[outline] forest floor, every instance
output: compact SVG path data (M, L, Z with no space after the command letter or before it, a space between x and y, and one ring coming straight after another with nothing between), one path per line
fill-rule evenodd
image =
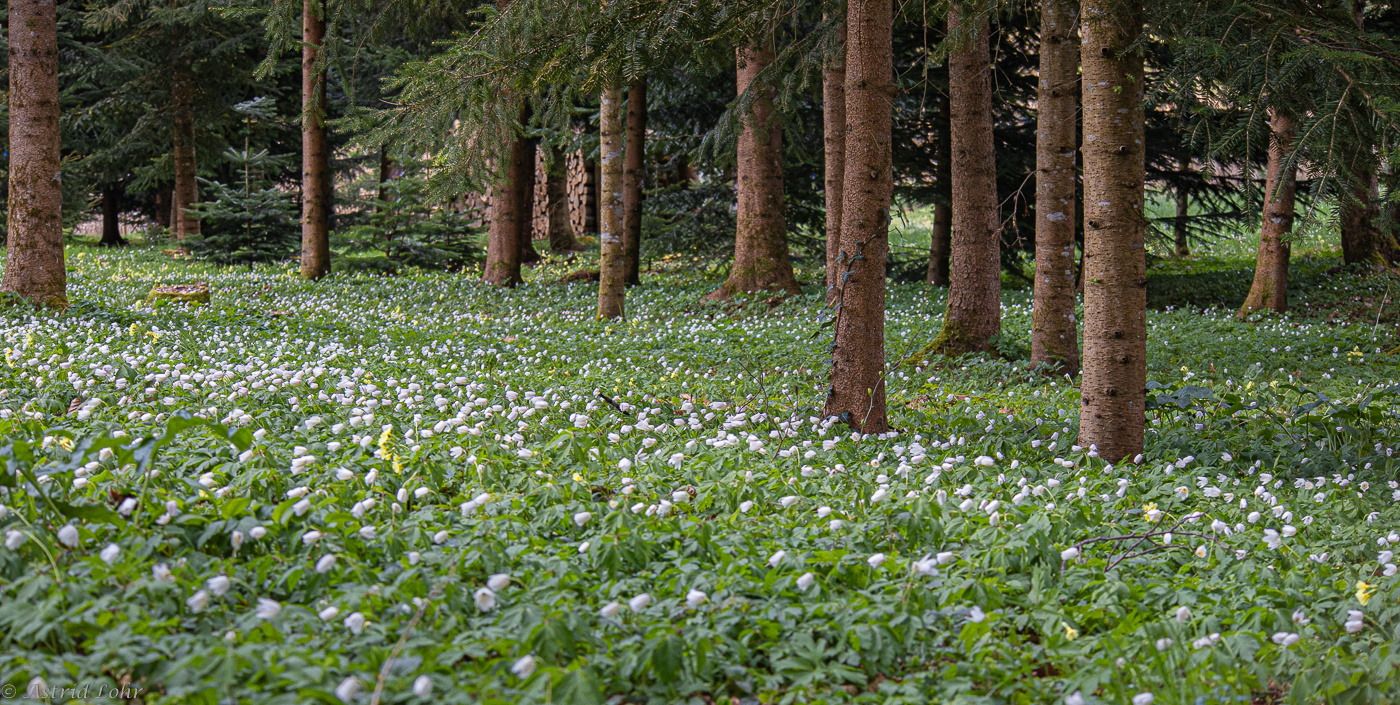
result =
M1072 381L1028 370L1029 292L1006 291L999 354L938 361L930 370L896 365L938 332L946 292L920 284L891 284L886 323L892 434L868 438L820 421L830 329L819 326L820 287L801 297L704 301L719 278L663 263L628 293L626 322L595 321L596 286L555 283L578 265L558 261L527 272L528 285L506 292L451 273L343 274L306 284L287 266L224 268L164 255L158 245L108 251L77 244L69 248L71 310L58 315L10 307L0 313L0 452L9 470L0 475L0 687L6 701L30 688L141 688L142 703L420 702L691 703L862 702L1146 703L1395 702L1400 696L1400 512L1396 396L1400 277L1347 272L1321 250L1295 258L1290 315L1232 316L1249 285L1250 261L1235 255L1153 263L1149 283L1149 424L1145 458L1113 468L1076 445L1078 395ZM153 285L208 282L214 300L207 307L145 301Z

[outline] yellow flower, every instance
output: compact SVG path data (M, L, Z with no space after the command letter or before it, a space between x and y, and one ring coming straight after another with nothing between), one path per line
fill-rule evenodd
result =
M584 479L581 474L576 472L572 476L573 481L581 483L585 480Z
M1358 581L1356 587L1356 598L1364 607L1368 603L1370 598L1376 593L1377 587L1364 581Z
M58 440L59 445L65 450L70 451L73 449L74 444L71 438L64 437L60 437Z
M1066 638L1071 641L1079 638L1080 632L1066 623L1062 623L1065 633Z

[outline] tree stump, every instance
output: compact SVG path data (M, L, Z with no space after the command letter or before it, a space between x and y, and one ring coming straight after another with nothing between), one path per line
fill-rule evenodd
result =
M154 286L148 297L148 301L162 300L202 304L210 304L210 293L208 284L204 282L196 282L192 284L160 285Z

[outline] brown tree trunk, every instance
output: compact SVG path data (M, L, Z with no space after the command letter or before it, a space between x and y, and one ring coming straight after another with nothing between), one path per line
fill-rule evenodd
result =
M549 245L550 251L557 254L574 251L577 246L569 215L567 166L565 156L556 146L546 146L549 151L548 168L546 175L546 203Z
M750 111L744 115L737 148L737 227L734 260L728 280L709 298L724 299L736 293L774 290L791 294L800 293L792 268L786 238L784 207L781 130L774 116L773 89L763 86L753 86L757 93L752 99ZM737 50L737 89L741 96L748 91L759 73L774 60L773 50L766 48L741 48Z
M830 59L823 76L823 122L826 243L826 299L829 303L835 300L841 269L837 262L840 255L846 137L845 62L844 55L848 29L843 21L839 33L838 55Z
M61 210L62 196L60 177L60 114L58 78L58 47L55 3L50 0L10 0L8 11L9 45L9 155L6 257L1 291L17 295L37 305L64 308L68 307Z
M390 198L388 191L388 183L396 178L397 165L395 160L390 157L387 143L379 148L379 166L377 199L383 203L387 203Z
M604 87L600 97L600 151L601 165L600 208L600 266L598 318L607 320L623 317L626 269L624 230L624 167L622 111L622 91L619 85Z
M884 334L886 265L888 250L889 211L892 195L892 103L893 99L892 0L849 0L847 9L846 152L840 250L848 254L837 264L842 274L838 291L830 386L824 412L867 434L887 432Z
M195 87L191 67L191 59L185 52L182 30L176 29L176 57L173 64L172 81L172 151L174 171L173 206L176 223L174 229L176 239L182 239L200 232L200 222L188 209L191 204L198 201L197 172L194 139L193 100Z
M1284 168L1293 138L1293 121L1290 115L1271 108L1271 139L1269 144L1261 234L1252 286L1237 315L1242 318L1252 311L1268 308L1281 313L1287 309L1287 294L1288 272L1291 246L1288 240L1294 219L1296 178L1294 168Z
M930 251L927 275L927 283L943 287L949 287L952 225L951 153L949 108L947 97L935 97L937 106L935 116L938 131L935 152L935 174L937 197L934 206L934 220L931 234Z
M599 177L600 171L599 164L594 160L584 160L583 165L585 183L584 196L584 233L598 234L600 226L600 181Z
M1176 190L1176 212L1173 224L1174 236L1174 254L1180 258L1190 257L1188 238L1189 195L1184 186L1178 186ZM1183 158L1180 163L1183 172L1189 167L1189 159Z
M102 206L103 210L102 227L102 235L98 245L103 246L114 247L128 244L121 234L120 229L120 194L114 187L102 190Z
M325 38L326 26L323 3L318 0L304 0L303 12L302 89L303 97L302 134L302 247L300 269L302 278L316 280L330 273L329 225L332 191L330 168L330 151L325 126L326 104L326 73L315 66Z
M1352 169L1353 187L1351 197L1341 199L1339 219L1341 245L1344 264L1364 264L1379 270L1400 262L1400 244L1392 234L1380 230L1376 222L1380 212L1379 184L1376 159L1367 146L1357 153ZM1353 19L1359 30L1364 29L1365 0L1352 0Z
M626 285L640 285L640 247L642 224L642 200L646 174L645 143L647 120L647 82L644 77L630 82L627 96L624 177L624 240L626 275L625 279Z
M1364 154L1358 160L1363 166L1356 171L1362 172L1361 183L1354 186L1349 198L1341 199L1339 225L1344 264L1364 264L1378 270L1385 269L1391 264L1400 263L1400 244L1393 235L1381 229L1377 223L1381 206L1375 160L1369 154Z
M523 250L521 239L527 232L529 214L524 210L525 182L532 181L534 162L530 140L517 135L513 139L505 176L493 186L490 202L490 219L484 281L498 286L513 287L521 283L521 254ZM522 125L528 122L530 115L528 108L522 108L520 119Z
M536 186L538 139L530 138L526 142L525 168L522 173L523 177L519 186L520 210L520 234L519 238L520 248L519 260L521 264L533 264L540 261L540 256L533 243L535 235L534 226L535 196Z
M925 352L954 355L987 349L990 338L1000 332L1000 236L991 96L991 76L987 18L980 13L972 28L965 27L957 6L948 13L948 36L964 35L959 49L949 56L950 98L952 217L950 288L945 319L940 332Z
M1085 0L1082 15L1085 245L1084 268L1084 341L1080 420L1080 445L1095 447L1103 460L1113 463L1142 452L1145 422L1146 344L1146 289L1145 270L1143 60L1141 53L1125 53L1141 34L1143 11L1142 0Z
M158 189L155 194L154 215L154 219L157 226L168 229L172 227L172 222L170 217L172 212L173 192L173 186L167 185Z
M1032 365L1044 365L1058 374L1075 375L1079 368L1079 348L1075 309L1075 230L1079 47L1077 34L1078 0L1042 0L1039 81L1037 95L1037 139L1035 276L1032 324Z

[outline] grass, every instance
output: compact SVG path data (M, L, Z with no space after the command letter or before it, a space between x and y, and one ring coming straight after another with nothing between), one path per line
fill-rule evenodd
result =
M116 251L70 246L72 310L59 315L9 307L0 321L0 453L7 461L0 561L0 687L141 686L143 703L370 702L382 681L381 702L1130 702L1148 692L1155 703L1397 701L1400 582L1387 552L1400 542L1394 447L1395 313L1378 308L1394 277L1339 271L1324 251L1299 257L1292 314L1235 319L1232 302L1249 288L1247 249L1154 266L1149 282L1149 424L1146 457L1114 468L1077 445L1078 381L1037 375L1014 351L1028 346L1029 292L1004 292L1005 356L940 360L929 370L895 366L939 330L946 292L920 284L891 284L886 325L892 435L864 438L818 418L827 373L818 284L787 300L704 301L719 282L704 272L658 269L628 293L626 322L594 321L595 287L551 284L578 264L545 263L513 292L481 286L470 274L357 272L307 284L286 266L223 269L142 246ZM209 281L215 300L203 308L145 302L153 284Z

